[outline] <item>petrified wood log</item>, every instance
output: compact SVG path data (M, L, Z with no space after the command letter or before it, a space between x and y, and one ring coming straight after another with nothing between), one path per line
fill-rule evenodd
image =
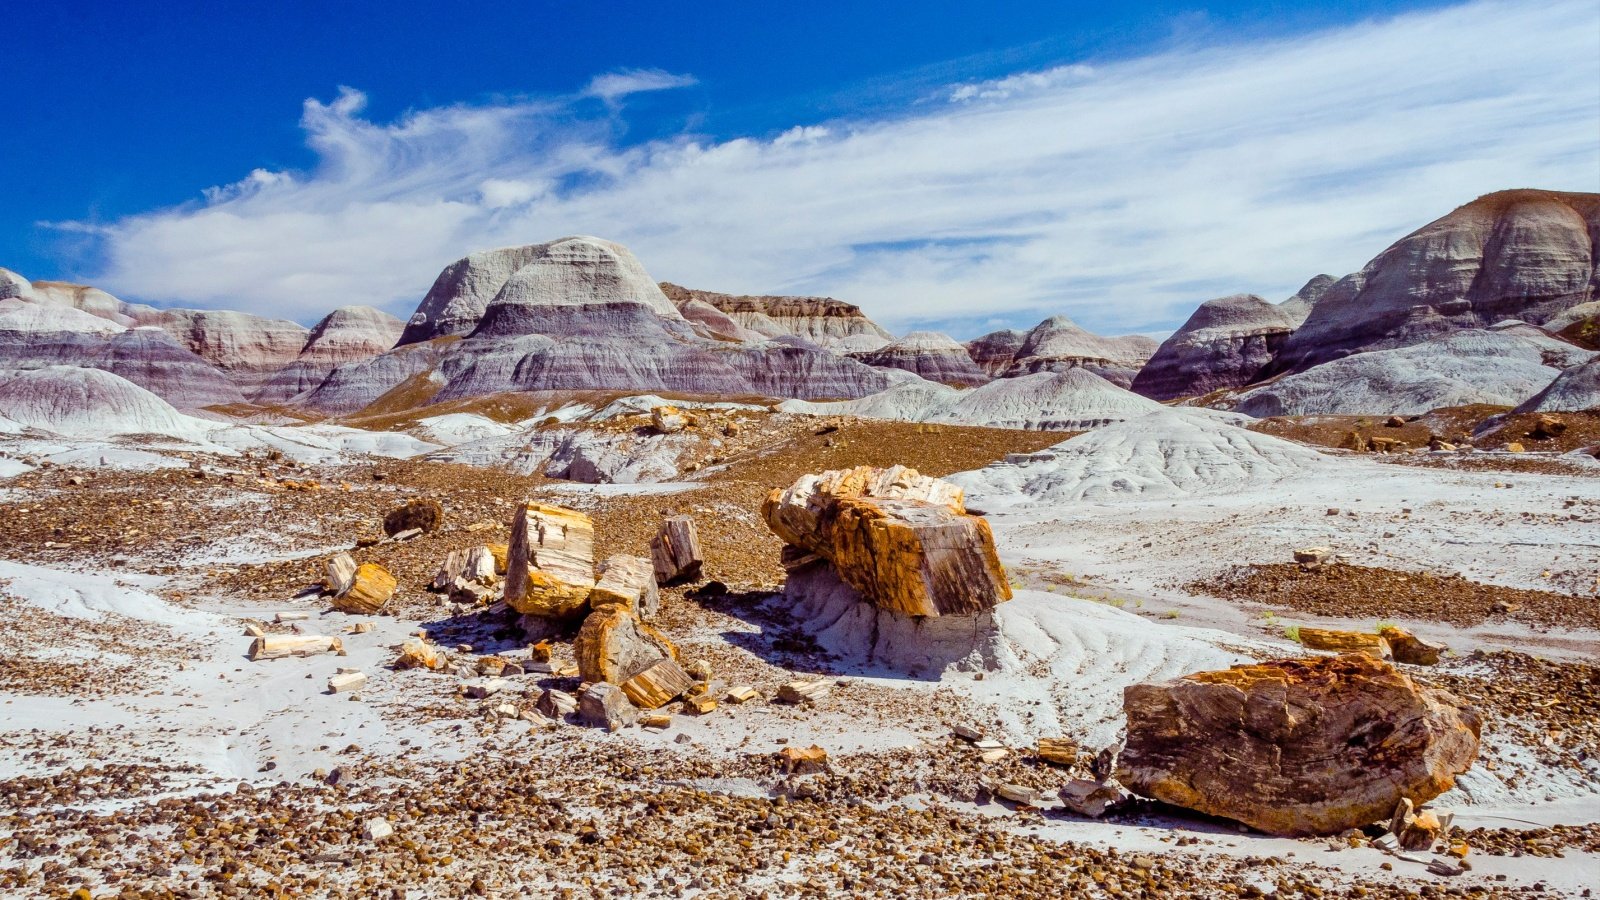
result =
M488 585L494 581L497 571L496 558L488 545L450 550L432 582L431 589L437 591L451 590L457 579Z
M846 582L879 607L910 616L973 615L1012 597L987 521L965 512L961 488L901 466L881 470L865 466L804 476L786 490L774 490L763 503L762 514L769 527L788 544L827 559Z
M430 499L414 499L386 513L383 523L385 534L391 536L414 529L419 529L425 533L437 530L443 521L444 511L440 503Z
M1481 723L1478 713L1447 692L1420 687L1392 665L1360 652L1335 657L1281 660L1193 674L1163 683L1132 685L1123 692L1129 739L1118 760L1117 778L1129 789L1144 796L1242 822L1267 833L1296 836L1333 834L1388 819L1402 797L1420 805L1449 789L1477 756Z
M656 580L664 585L678 581L692 581L699 578L703 567L703 558L694 521L689 516L675 516L665 520L650 544L651 554Z
M397 580L387 569L375 563L365 563L357 568L349 586L344 592L337 595L331 601L334 608L348 613L363 614L374 614L380 611L396 593Z
M589 516L577 511L530 502L519 506L513 520L506 575L505 600L516 612L555 619L573 616L583 611L594 585L594 528Z
M300 657L332 652L338 653L343 651L342 642L336 637L313 635L285 634L269 634L254 639L248 652L249 659L255 661L291 657Z
M667 657L656 661L623 682L621 686L628 699L641 709L652 710L657 709L682 695L695 684L674 659Z
M676 649L662 634L621 606L608 605L594 611L587 617L574 640L573 647L581 678L586 682L604 682L620 685L657 660L677 657Z

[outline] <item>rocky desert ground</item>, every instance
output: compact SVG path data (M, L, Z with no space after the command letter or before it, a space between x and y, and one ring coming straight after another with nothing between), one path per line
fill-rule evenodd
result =
M1245 294L1208 302L1168 341L1092 335L1064 317L962 343L929 331L895 338L853 305L825 298L741 297L656 283L624 247L588 237L474 254L444 270L408 324L362 308L337 311L312 329L243 315L137 307L90 288L0 275L0 606L0 895L24 897L1589 897L1600 884L1600 403L1594 334L1596 195L1522 191L1483 197L1398 242L1355 275L1316 278L1282 304ZM1553 251L1527 255L1494 236L1510 230ZM1398 294L1396 272L1449 272Z

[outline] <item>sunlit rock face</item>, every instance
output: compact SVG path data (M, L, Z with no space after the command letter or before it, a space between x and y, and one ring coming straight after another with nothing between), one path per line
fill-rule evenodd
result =
M842 352L875 350L893 341L892 335L872 321L858 306L827 297L734 295L686 288L670 283L662 283L661 287L668 297L681 306L693 302L704 303L722 312L743 328L765 338L799 337L821 347Z
M990 377L974 361L963 345L944 334L930 331L915 331L874 351L854 354L860 360L870 365L910 371L927 380L957 386L972 386L986 383Z
M296 358L271 376L253 398L260 403L280 403L288 401L303 392L317 388L335 368L342 364L369 359L392 348L400 337L404 324L400 319L370 307L353 306L336 309L313 327Z
M1048 318L1025 333L1012 330L994 332L967 343L968 353L982 370L998 377L1012 377L1043 372L1060 372L1073 368L1083 368L1121 387L1128 387L1137 373L1156 350L1157 341L1141 335L1107 337L1087 331L1063 314Z

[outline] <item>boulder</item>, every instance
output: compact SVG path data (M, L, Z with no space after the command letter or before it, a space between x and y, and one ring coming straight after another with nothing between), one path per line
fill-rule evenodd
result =
M804 476L788 489L775 489L763 503L762 514L769 528L788 544L827 559L842 579L875 605L908 616L972 616L1012 597L987 521L965 512L961 488L899 465L885 470L864 466Z
M529 502L519 507L513 519L505 588L505 601L519 613L556 619L571 618L583 612L594 585L594 525L587 515L575 510Z
M651 555L656 580L664 585L680 581L694 581L700 577L704 565L696 528L693 519L687 516L676 516L665 519L650 545Z
M384 567L375 563L366 563L357 568L347 589L332 598L332 607L344 612L359 614L374 614L380 611L396 593L397 579Z
M608 558L599 566L600 579L590 594L589 601L591 608L598 609L610 605L619 605L644 621L653 620L659 611L660 595L651 561L635 556L617 555Z
M383 521L383 527L386 535L391 536L415 529L427 533L437 530L443 522L444 513L442 505L437 501L429 499L413 499L387 513Z
M620 605L608 605L594 611L586 618L573 643L573 649L582 679L588 682L605 682L620 685L656 661L676 657L677 650L662 634Z
M637 711L630 703L620 687L615 684L601 682L589 685L578 695L578 715L583 724L615 731L631 723L637 717Z
M1119 757L1116 774L1122 784L1141 795L1208 814L1230 818L1267 833L1296 836L1332 834L1386 820L1402 798L1421 804L1450 789L1477 756L1481 723L1477 713L1451 694L1420 686L1390 664L1362 653L1313 659L1288 659L1188 675L1168 682L1132 685L1123 690L1128 740Z

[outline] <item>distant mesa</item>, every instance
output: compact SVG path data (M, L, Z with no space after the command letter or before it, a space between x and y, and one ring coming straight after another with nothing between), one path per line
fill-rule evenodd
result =
M868 318L858 306L827 297L734 295L686 288L664 281L659 287L681 308L689 304L704 304L718 310L748 332L767 338L790 336L802 338L820 347L841 352L864 352L876 350L891 343L893 336Z
M1008 330L990 333L968 343L969 354L984 371L997 377L1012 377L1043 372L1058 372L1080 367L1126 389L1158 345L1153 339L1140 335L1104 337L1085 330L1063 314L1048 318L1027 332Z

